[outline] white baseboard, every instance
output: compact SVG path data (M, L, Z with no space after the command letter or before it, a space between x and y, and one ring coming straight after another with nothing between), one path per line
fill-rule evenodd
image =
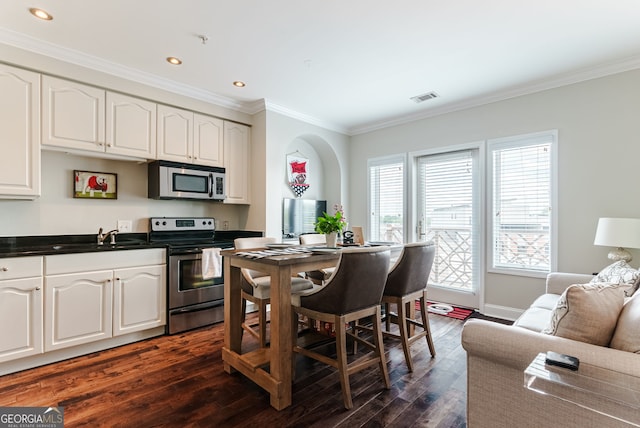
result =
M514 321L525 311L522 309L514 308L497 305L485 304L483 310L483 315L508 320Z

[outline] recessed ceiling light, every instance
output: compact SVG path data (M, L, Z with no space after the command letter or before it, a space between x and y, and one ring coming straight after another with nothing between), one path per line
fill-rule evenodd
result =
M233 84L234 86L239 87L244 87L246 86L245 82L241 81L234 81Z
M181 65L182 63L182 62L179 58L175 57L167 57L166 59L170 64L177 65Z
M53 18L54 17L47 12L41 9L37 8L30 8L29 10L31 14L40 19L45 20L52 20Z

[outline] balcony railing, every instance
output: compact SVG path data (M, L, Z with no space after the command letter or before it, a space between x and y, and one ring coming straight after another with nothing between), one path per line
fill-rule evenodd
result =
M546 230L529 230L524 228L499 230L497 246L494 256L494 265L498 267L547 271L550 266L549 235Z
M429 284L469 291L473 290L473 246L471 230L467 228L438 228L430 227L425 239L433 241L436 246L436 255L429 280ZM523 228L502 230L499 234L499 247L496 252L496 267L521 269L546 270L550 266L549 255L549 234L544 230L532 230ZM380 235L384 241L403 243L403 232L401 227L388 224Z
M427 234L427 240L432 240L436 246L436 252L434 262L429 280L430 284L471 291L474 287L472 282L473 276L472 237L470 229L434 228L430 228Z

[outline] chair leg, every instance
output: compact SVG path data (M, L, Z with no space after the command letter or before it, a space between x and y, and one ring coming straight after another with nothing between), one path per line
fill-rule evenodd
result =
M415 300L413 299L408 300L406 303L407 310L405 311L405 315L407 316L409 320L415 320ZM412 337L415 333L415 325L412 323L407 322L409 337Z
M335 317L336 342L337 360L338 369L340 380L344 405L346 409L351 409L353 405L350 388L349 379L347 360L346 339L346 329L345 322L339 317Z
M407 305L403 303L401 297L397 303L398 315L397 313L398 318L397 322L399 329L400 336L401 340L406 362L409 372L413 372L413 365L410 351L409 338L409 331L406 313Z
M428 313L426 305L426 290L420 299L420 310L422 319L423 327L426 333L426 338L429 349L432 357L435 357L436 353L430 328Z
M266 347L266 335L267 313L267 305L266 300L261 300L259 306L259 327L258 325L259 333L259 343L262 348Z
M375 314L372 319L373 323L373 330L374 342L376 349L376 354L379 359L379 363L386 389L390 389L390 382L387 368L384 348L381 327L381 311L380 306L378 306Z
M390 305L389 303L384 303L385 307L385 325L386 331L390 331L391 327Z
M358 336L358 334L359 320L354 320L356 321L353 321L352 333L354 336ZM355 355L357 354L358 344L357 340L353 340L353 355Z
M244 326L246 321L246 309L247 303L246 299L242 298L241 299L241 326ZM244 328L240 328L240 340L242 343L243 332L244 334Z
M292 342L291 365L292 381L296 380L295 379L296 369L296 354L295 349L297 345L298 335L298 326L299 320L298 313L291 309L291 318Z

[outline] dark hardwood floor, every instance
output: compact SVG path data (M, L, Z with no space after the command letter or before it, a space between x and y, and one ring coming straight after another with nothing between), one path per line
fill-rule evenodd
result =
M223 340L223 325L219 324L178 335L159 337L42 367L0 377L0 406L64 406L65 427L242 427L246 426L281 427L466 427L465 410L466 370L465 353L460 344L462 321L431 314L430 318L437 356L431 359L425 339L412 346L415 368L413 374L407 371L399 341L384 339L392 388L385 390L378 369L372 368L351 376L354 409L347 411L343 407L338 376L333 368L303 357L298 358L292 406L279 412L270 407L268 394L239 374L228 375L222 370L221 351ZM248 347L253 340L248 334L244 339Z

